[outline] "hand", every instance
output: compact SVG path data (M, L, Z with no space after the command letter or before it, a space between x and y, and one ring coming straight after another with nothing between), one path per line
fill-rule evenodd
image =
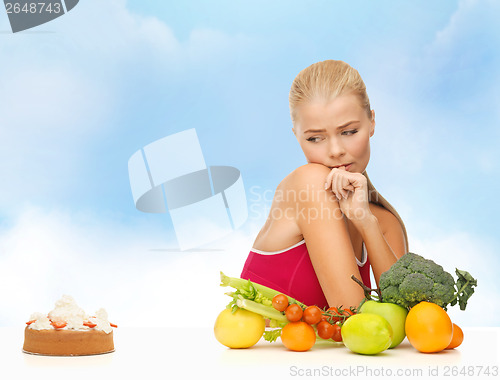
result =
M325 189L331 189L339 201L340 209L346 217L355 223L365 221L368 217L372 215L371 211L369 207L367 179L362 173L353 173L346 171L344 166L337 168L333 168L326 178Z

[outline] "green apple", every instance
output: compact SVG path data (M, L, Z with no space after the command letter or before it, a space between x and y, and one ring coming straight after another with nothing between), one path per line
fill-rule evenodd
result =
M361 313L349 317L342 326L341 333L345 345L350 350L356 353L368 355L372 355L377 354L389 348L392 342L392 328L386 319L376 314L368 313Z
M391 303L383 303L372 300L365 301L360 309L360 313L367 313L376 314L386 319L392 327L393 332L392 343L389 348L393 348L400 344L404 339L406 335L405 332L405 322L408 310L398 305Z

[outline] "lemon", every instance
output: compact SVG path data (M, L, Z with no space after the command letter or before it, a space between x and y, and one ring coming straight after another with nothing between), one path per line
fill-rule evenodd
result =
M247 348L256 344L262 336L265 330L265 320L261 315L242 309L238 309L236 312L232 313L230 309L224 309L218 316L215 322L214 333L217 340L222 344L230 348Z

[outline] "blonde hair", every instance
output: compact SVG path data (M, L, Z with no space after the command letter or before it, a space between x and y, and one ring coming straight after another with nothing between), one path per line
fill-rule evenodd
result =
M292 84L289 96L290 115L293 123L295 123L297 106L303 103L318 100L323 100L328 101L345 94L352 93L358 97L361 105L365 110L370 120L372 120L372 115L369 98L367 94L365 84L357 70L353 68L345 62L336 60L326 60L324 61L315 63L304 69L297 75ZM407 232L403 221L393 206L383 197L378 192L373 185L365 170L362 174L367 178L369 198L369 201L386 209L396 217L401 225L405 240L406 253L409 251Z
M366 90L366 87L358 71L343 61L328 60L315 63L304 69L297 75L292 84L289 96L290 111L292 122L295 122L296 115L295 110L298 105L304 101L323 100L329 101L339 96L349 93L353 93L358 97L370 120L372 119L370 103Z

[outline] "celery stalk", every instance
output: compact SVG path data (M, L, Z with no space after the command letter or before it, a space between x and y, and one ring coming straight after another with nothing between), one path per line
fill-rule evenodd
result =
M249 300L243 298L240 295L235 304L240 308L256 313L264 317L269 319L274 320L280 325L284 325L284 324L288 323L286 316L281 313L270 306L266 306L262 304Z
M268 299L272 300L274 296L278 294L283 294L280 292L260 284L253 282L244 279L226 276L223 272L220 272L221 282L220 286L229 286L239 290L242 294L251 290L249 284L251 284L255 290ZM291 297L287 295L289 303L296 303L303 307L307 306Z

